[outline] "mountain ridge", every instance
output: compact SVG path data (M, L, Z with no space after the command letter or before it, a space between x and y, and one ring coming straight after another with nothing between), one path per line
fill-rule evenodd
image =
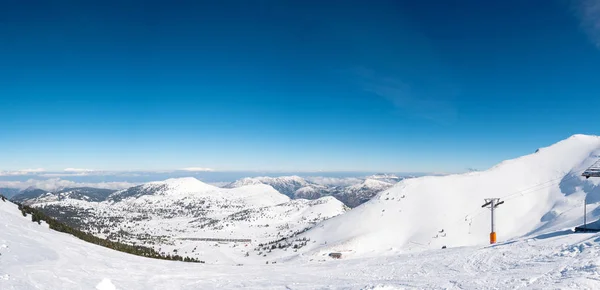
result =
M379 193L369 201L341 216L335 217L308 231L303 236L315 240L328 242L326 247L313 247L308 251L312 255L345 249L353 249L353 255L360 256L381 254L393 248L392 252L414 248L433 248L482 245L487 243L489 234L489 210L481 207L485 198L498 197L506 202L498 208L496 216L498 237L502 241L527 235L540 234L578 226L582 220L583 196L587 194L588 202L588 220L600 217L600 180L585 179L580 173L596 161L600 151L600 136L575 135L531 154L504 161L485 171L439 176L429 176L403 180L392 187Z

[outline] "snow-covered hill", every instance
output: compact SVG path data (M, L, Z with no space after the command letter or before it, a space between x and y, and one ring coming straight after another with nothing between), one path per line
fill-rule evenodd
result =
M308 181L302 177L296 176L268 177L242 178L224 187L229 188L236 188L242 186L260 184L266 184L271 186L283 194L293 199L317 199L324 196L333 196L345 204L350 207L355 207L367 201L377 193L390 187L394 184L403 179L391 174L378 174L364 178L361 182L347 186L343 186L320 184Z
M49 192L41 189L33 188L28 188L24 190L13 196L11 199L12 200L18 203L28 204L32 204L35 203L35 200L42 197L46 196Z
M64 200L65 199L74 199L98 202L103 201L111 194L115 192L115 190L95 188L85 187L81 187L77 188L68 188L50 192L39 189L30 189L23 191L17 195L13 196L10 200L27 205Z
M489 247L466 247L429 250L412 254L403 254L369 258L332 260L326 257L310 260L297 260L286 263L251 265L214 265L157 260L130 255L87 243L67 234L52 231L44 224L32 223L29 217L23 217L14 204L0 201L0 289L14 290L31 289L132 289L383 289L515 289L519 288L536 289L600 289L600 234L572 234L560 232L528 239L522 239Z
M526 235L539 234L577 226L582 222L584 195L588 195L588 220L600 218L600 179L586 179L580 174L600 157L600 137L594 136L576 135L532 154L503 162L488 170L457 175L423 177L404 180L360 206L345 214L324 222L303 235L318 243L307 247L308 254L317 255L332 251L346 251L351 256L378 255L382 253L414 249L450 247L487 244L491 226L489 209L481 208L485 198L498 197L506 202L497 209L497 232L499 241Z
M78 199L47 200L33 204L48 214L87 232L114 240L147 245L167 254L176 253L198 258L209 263L236 263L247 261L246 256L255 249L252 246L292 236L311 227L317 223L343 213L348 209L339 201L332 197L325 197L315 200L293 200L265 184L248 185L230 189L219 188L204 183L194 178L180 178L157 182L153 182L112 193L105 202L94 202ZM252 240L244 243L243 247L235 243L221 245L205 241L200 243L196 239L219 239Z
M357 184L341 188L336 189L333 194L337 198L345 204L351 207L355 207L360 205L370 200L374 196L378 193L383 191L393 186L396 183L390 183L393 179L386 178L382 178L382 180L373 178L367 178L363 183Z
M392 184L394 184L406 178L412 178L412 176L410 176L400 177L394 174L384 173L379 173L366 177L366 179L376 180Z
M80 217L93 228L93 221L104 223L108 233L95 233L141 242L164 235L164 240L158 240L163 251L174 251L206 258L207 262L227 265L206 265L152 260L128 255L85 243L65 234L59 234L22 216L14 204L0 201L0 289L77 289L108 285L123 289L242 288L270 288L310 289L321 288L377 289L429 288L506 289L524 288L543 289L600 289L600 234L574 234L571 229L580 224L584 197L587 193L588 221L600 219L600 179L585 179L579 175L600 157L600 137L576 135L532 154L503 162L488 170L465 174L407 179L376 195L373 199L341 215L343 205L330 196L316 200L291 200L268 185L258 184L231 189L216 188L188 179L159 182L141 187L131 195L121 192L110 201L94 202L68 198L58 201L39 203L41 207L70 205L90 215ZM484 198L498 197L505 201L497 210L498 245L488 246L489 210L481 207ZM186 240L181 238L206 237L207 232L216 237L245 238L246 232L257 236L249 243L226 243ZM332 252L342 252L342 260L333 260L327 256ZM194 229L186 234L178 230ZM312 226L303 233L305 224Z
M225 188L235 188L248 185L266 184L271 186L281 193L291 198L296 198L296 193L299 189L315 185L298 176L283 176L281 177L264 177L244 178L236 181L230 184L225 186Z
M147 195L181 196L196 193L207 193L218 192L218 187L213 186L202 182L194 178L188 177L190 178L177 178L169 179L164 181L152 182L133 187L116 192L110 195L106 200L113 201L120 201L129 198L138 198Z

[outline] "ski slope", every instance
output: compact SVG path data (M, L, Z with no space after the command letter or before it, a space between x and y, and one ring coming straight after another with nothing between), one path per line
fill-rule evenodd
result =
M200 289L453 289L598 289L600 285L600 235L590 234L571 234L562 232L491 246L477 246L430 250L417 253L345 260L297 261L292 263L234 266L201 264L156 260L130 255L87 243L68 235L49 230L45 224L39 225L22 216L15 205L0 200L0 290L20 289Z
M506 202L497 209L497 230L499 242L522 236L538 234L574 227L582 223L583 203L584 195L588 193L588 221L600 218L598 203L600 199L600 179L586 179L580 174L600 157L600 136L576 135L548 147L539 149L536 153L503 162L486 171L444 176L433 176L403 180L390 189L383 191L366 203L345 214L325 221L304 235L318 242L306 253L318 256L327 252L346 252L348 257L378 256L385 253L459 246L482 245L489 241L490 225L489 209L481 208L485 198L500 197Z

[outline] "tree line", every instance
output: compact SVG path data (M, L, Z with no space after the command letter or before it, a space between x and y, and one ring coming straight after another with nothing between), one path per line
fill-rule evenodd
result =
M31 215L32 222L37 222L39 225L43 221L47 223L51 229L60 232L67 233L87 242L122 252L140 256L158 259L200 263L205 263L197 258L187 257L183 257L179 255L171 255L169 254L163 255L149 247L135 245L131 245L100 238L67 225L53 218L48 216L39 210L26 205L17 204L19 209L25 218L27 214ZM5 197L1 196L2 200L5 201Z

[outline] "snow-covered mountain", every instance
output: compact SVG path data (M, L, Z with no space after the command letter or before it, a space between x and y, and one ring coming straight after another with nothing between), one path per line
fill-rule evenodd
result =
M343 214L343 205L331 196L315 200L291 200L268 185L258 184L229 189L212 187L190 179L163 181L139 187L135 194L115 193L110 201L94 202L69 198L35 205L48 210L60 205L66 214L70 205L88 214L79 217L92 233L97 221L105 231L94 234L146 244L152 240L158 250L201 257L209 263L226 264L209 266L146 259L87 244L66 234L52 232L43 224L31 223L12 203L0 201L0 289L35 288L89 288L115 285L120 289L213 288L266 288L273 287L306 289L327 288L392 289L410 286L421 289L439 288L498 289L531 288L599 289L600 234L589 233L573 234L572 228L580 224L584 198L587 194L588 221L596 221L600 216L600 179L586 179L580 174L600 157L600 137L576 135L529 155L503 162L488 170L463 174L406 179L383 191L367 202ZM496 220L499 243L488 247L489 210L481 206L488 197L498 197L506 202L497 208ZM252 240L239 243L190 240L188 238L248 238L251 234ZM340 252L343 258L337 261L327 257L330 252ZM380 184L368 181L371 186Z
M28 188L11 197L11 200L17 202L17 203L32 204L37 199L44 196L50 192L41 189L33 188Z
M350 185L322 184L310 181L298 176L264 177L244 178L228 184L222 188L237 188L250 185L268 185L274 188L279 192L293 199L307 199L312 200L327 196L332 196L341 201L349 207L355 207L367 201L377 193L390 187L404 178L389 174L378 174L361 178L348 178ZM14 195L11 199L16 202L28 205L38 203L55 201L67 198L74 199L79 199L98 202L107 200L116 202L129 197L140 197L144 195L159 195L165 192L188 192L211 191L217 190L217 187L205 183L193 178L177 178L162 182L151 182L117 191L105 189L88 187L72 188L50 191L34 188L30 188L8 196Z
M33 206L41 209L49 215L87 232L114 240L147 245L166 253L183 253L187 256L200 258L209 263L231 263L242 260L254 248L238 247L234 244L223 246L219 249L215 249L213 243L199 243L194 239L226 239L251 240L254 244L265 243L289 237L306 230L319 222L341 214L348 209L342 203L331 196L313 200L298 199L292 200L268 185L263 184L247 185L230 189L220 188L206 184L194 178L179 178L158 182L153 182L112 193L105 201L99 202L68 198L57 200L42 200L38 198Z
M548 147L542 148L533 154L502 162L489 170L456 175L422 177L403 180L391 188L379 193L376 197L345 214L324 222L302 235L318 243L310 245L305 250L316 256L332 251L347 251L350 256L362 256L416 249L450 247L486 244L489 240L490 226L490 210L482 207L485 198L497 197L506 202L497 208L496 218L498 239L502 241L526 235L538 235L581 225L584 199L587 194L588 221L600 218L600 179L587 179L581 176L582 172L600 158L600 136L576 135Z
M395 183L386 182L391 179L386 178L382 180L379 179L367 178L364 182L346 187L338 188L334 191L333 195L345 204L351 207L355 207L368 201L374 196L378 193L392 187Z
M404 289L408 287L418 289L600 289L600 274L597 270L600 266L600 234L573 234L565 230L531 238L519 239L489 247L476 246L427 250L415 253L380 256L369 258L347 259L347 251L340 261L323 256L306 256L292 251L282 252L291 255L303 255L298 259L280 259L277 264L209 265L159 260L136 256L89 244L70 235L53 231L45 224L32 223L30 217L24 217L14 203L0 201L0 289L183 289ZM260 257L253 254L245 259L254 260ZM218 244L213 250L221 249L224 244Z
M297 176L267 177L244 178L236 181L224 187L233 188L247 185L262 184L266 184L271 186L283 194L293 199L317 199L324 196L333 196L348 206L353 207L357 206L367 201L377 193L390 187L394 184L403 179L391 174L378 174L364 178L361 182L346 186L342 186L322 184L311 182L301 177Z
M413 176L400 177L394 174L384 173L379 173L366 177L366 179L376 180L392 184L394 184L406 178L412 178Z
M225 188L237 188L243 186L249 185L264 184L271 186L281 193L291 198L296 198L296 193L299 189L307 187L311 187L315 184L309 182L302 178L298 176L283 176L281 177L263 177L243 178L225 186Z
M22 204L29 205L37 203L51 202L66 199L74 199L97 202L106 200L105 199L110 195L115 192L115 190L85 187L81 187L77 188L67 188L60 190L51 192L39 189L31 188L27 189L12 197L11 200Z
M213 192L218 191L217 187L204 183L194 178L175 178L164 181L152 182L118 191L108 196L107 200L117 202L129 198L138 198L147 195L188 195L192 193L205 192Z

